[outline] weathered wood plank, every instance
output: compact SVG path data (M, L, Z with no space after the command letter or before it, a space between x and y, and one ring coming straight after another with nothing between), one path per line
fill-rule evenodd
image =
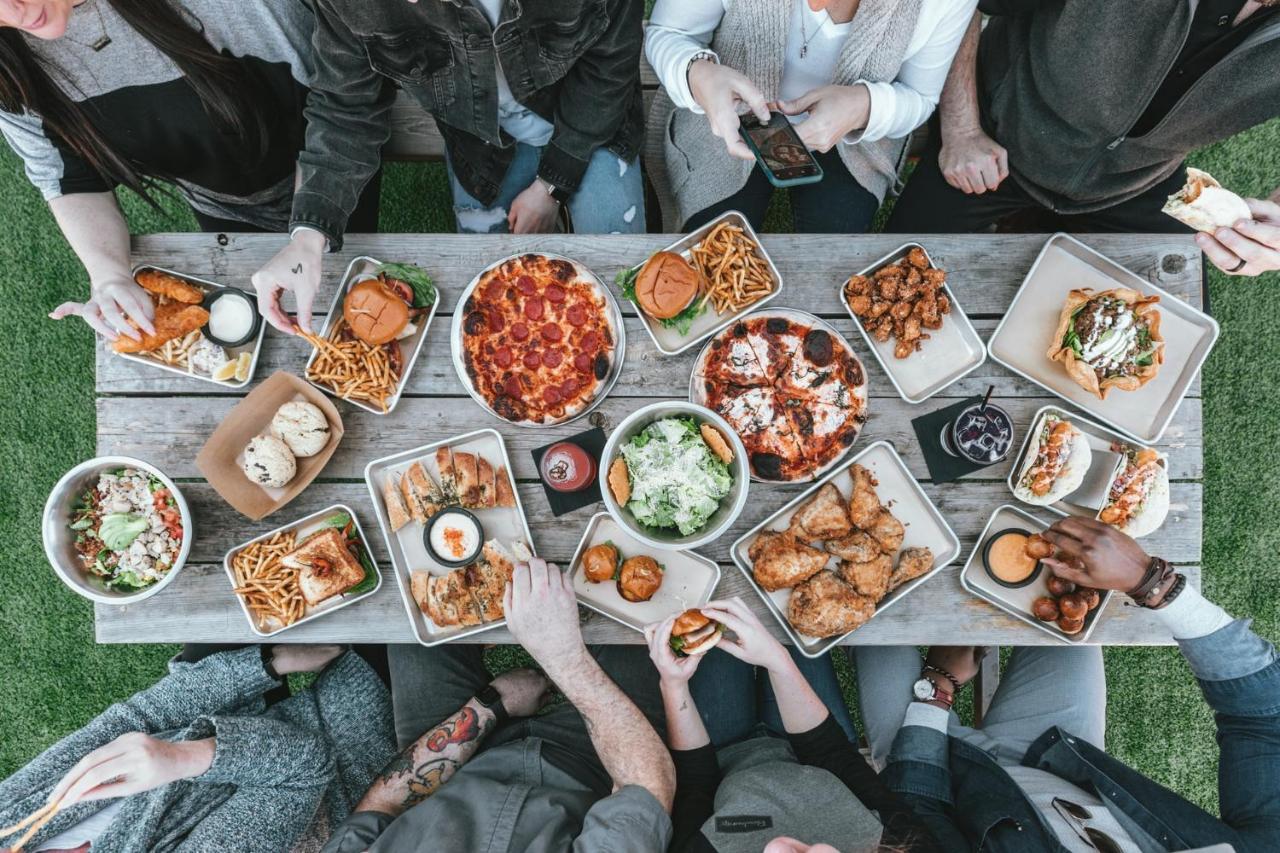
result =
M542 429L514 428L483 412L469 397L419 398L403 400L389 416L373 416L341 403L345 432L341 443L322 474L327 478L363 478L365 466L369 461L482 427L496 427L502 432L518 479L534 479L538 476L529 451L599 424L606 432L649 399L610 397L592 414L578 422ZM232 397L121 398L104 397L97 400L98 453L138 456L157 465L173 478L201 478L194 459L209 436L239 399ZM897 398L879 398L870 402L870 417L858 442L887 439L900 449L918 480L929 476L910 419L943 406L946 401L918 410ZM1170 454L1171 474L1175 479L1196 479L1202 476L1201 400L1187 399L1159 445ZM1014 419L1018 435L1025 434L1036 411L1054 400L1047 398L994 398ZM1014 454L1009 459L974 476L980 479L1007 478Z
M154 642L256 642L235 599L221 564L189 564L167 589L143 603L122 607L96 605L96 640L103 643ZM953 566L943 571L850 636L846 644L951 644L961 635L968 642L984 645L1033 645L1053 642L1045 634L965 592L958 581L959 567ZM398 586L389 577L379 592L368 599L280 635L272 642L415 643ZM1128 605L1115 596L1090 642L1105 645L1169 645L1173 641L1151 612ZM776 636L786 642L782 630L738 569L725 565L717 597L741 596ZM642 643L642 634L580 607L588 643ZM504 627L470 638L479 643L514 643ZM1200 569L1195 566L1180 567L1194 584L1200 585Z

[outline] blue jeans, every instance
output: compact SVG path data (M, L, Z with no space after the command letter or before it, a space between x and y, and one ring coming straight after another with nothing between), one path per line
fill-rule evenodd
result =
M767 672L745 663L719 649L713 649L704 658L690 682L690 691L714 747L718 749L763 733L785 739L786 733ZM846 705L829 655L814 659L805 658L790 647L791 654L805 678L851 741L857 742L857 732Z
M643 181L638 159L628 164L606 149L600 148L593 154L579 188L567 201L574 232L580 234L621 234L644 233L646 229ZM459 182L446 158L458 233L509 233L507 215L511 204L518 195L532 184L536 177L542 148L517 142L515 156L503 179L498 197L491 206L486 206L468 193Z

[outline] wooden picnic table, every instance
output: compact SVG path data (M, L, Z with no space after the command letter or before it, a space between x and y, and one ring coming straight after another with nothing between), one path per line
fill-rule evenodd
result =
M523 251L551 251L576 258L609 284L616 273L676 239L670 235L604 236L352 235L340 253L327 258L322 291L315 304L317 329L349 259L361 255L420 263L441 288L442 304L400 404L390 416L376 416L339 401L347 433L322 475L287 507L256 523L227 506L195 468L196 452L243 393L115 358L99 344L96 373L98 453L131 455L153 463L179 482L192 508L195 531L189 561L171 587L147 601L124 607L95 605L98 642L250 642L254 640L221 563L228 549L268 530L340 501L355 507L386 577L375 596L278 636L282 642L414 642L363 477L366 461L482 427L496 427L505 437L537 552L548 559L566 564L597 504L555 519L548 508L529 450L598 424L607 431L634 409L657 398L686 398L696 349L668 358L655 350L630 303L622 302L627 334L626 366L611 394L589 418L555 428L527 429L499 422L467 396L455 373L448 342L449 317L461 292L479 270L500 257ZM857 351L869 371L870 418L855 448L883 438L894 445L962 541L958 560L847 638L849 644L1053 644L1054 640L962 590L958 573L995 506L1014 500L1006 485L1009 460L956 483L931 484L910 419L995 386L994 399L1015 418L1020 443L1035 410L1058 399L990 361L919 407L901 401L838 301L839 286L848 276L907 241L902 235L762 235L762 240L784 277L784 291L771 307L796 307L830 319ZM1045 241L1044 235L960 235L920 237L984 340L989 337ZM1197 378L1160 443L1169 456L1173 508L1163 528L1143 541L1144 547L1178 564L1198 587L1202 549L1203 460L1201 387ZM283 245L280 236L262 235L162 234L134 238L133 259L248 288L250 276ZM1082 235L1082 241L1195 306L1203 304L1200 254L1189 235ZM804 488L752 483L748 504L729 532L700 550L723 565L718 596L741 595L781 637L781 629L729 557L730 543ZM1159 645L1173 642L1151 614L1114 597L1091 640L1100 644ZM255 381L281 369L301 373L309 349L305 342L268 330ZM638 643L642 635L583 608L584 631L589 643ZM471 642L511 643L510 633L501 628L473 636Z

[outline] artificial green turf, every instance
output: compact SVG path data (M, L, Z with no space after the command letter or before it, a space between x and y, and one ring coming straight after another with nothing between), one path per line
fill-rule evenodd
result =
M107 706L155 680L174 647L149 645L99 646L93 642L91 606L56 582L42 552L38 522L46 494L64 470L95 453L93 356L90 332L80 321L52 322L44 316L62 300L83 298L86 288L83 271L62 240L44 203L26 182L16 157L0 146L0 195L6 225L0 233L0 387L5 391L0 416L0 540L8 545L0 576L0 721L0 777L8 775L39 751ZM1280 634L1273 592L1279 585L1280 528L1273 519L1280 497L1275 448L1280 447L1280 410L1270 396L1280 385L1280 312L1274 311L1280 276L1232 280L1215 272L1210 279L1212 309L1224 333L1205 370L1205 590L1235 614L1254 616L1257 628L1270 639ZM1216 754L1211 717L1177 652L1169 649L1109 649L1106 656L1110 691L1108 747L1116 756L1210 809L1216 809ZM382 231L448 231L452 223L444 171L437 165L392 164L384 175ZM1280 181L1280 119L1198 153L1192 160L1238 192L1265 197ZM195 223L180 203L166 202L163 214L125 198L134 232L191 230ZM489 656L494 667L525 661L522 651L502 649ZM785 210L771 212L770 223L786 221ZM852 697L847 666L839 672Z

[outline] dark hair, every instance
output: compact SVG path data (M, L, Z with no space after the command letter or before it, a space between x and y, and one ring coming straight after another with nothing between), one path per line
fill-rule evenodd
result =
M196 19L187 17L167 0L95 0L109 3L125 22L174 62L201 101L205 110L218 128L242 139L256 158L264 157L268 148L266 113L259 86L252 83L245 66L235 58L221 54L204 38ZM30 112L41 118L46 133L62 142L111 185L125 185L156 207L151 191L155 188L154 178L167 178L117 152L82 108L69 97L51 77L50 70L33 54L20 33L9 27L0 29L0 110L12 113Z

